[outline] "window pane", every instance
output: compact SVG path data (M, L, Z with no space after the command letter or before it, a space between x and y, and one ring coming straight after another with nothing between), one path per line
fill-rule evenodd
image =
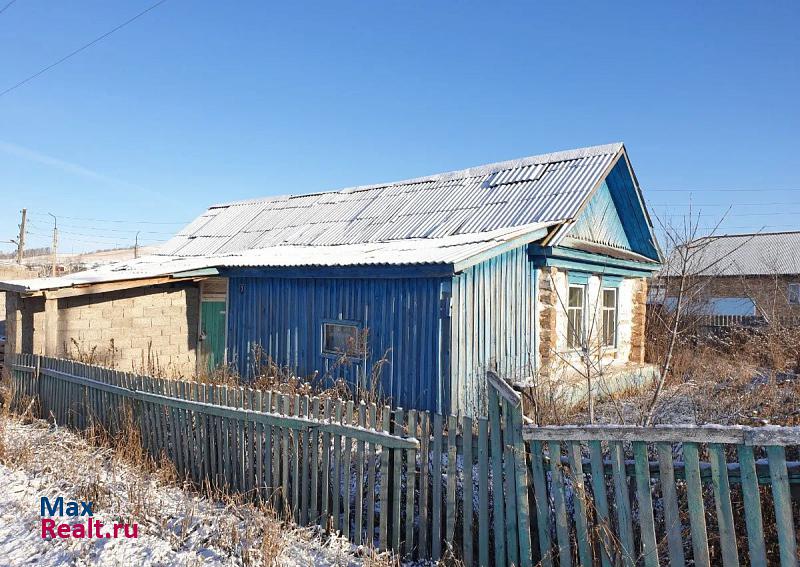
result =
M323 326L324 337L323 338L323 350L328 353L341 354L360 354L358 335L358 327L354 325L325 323Z
M582 345L583 329L583 309L572 309L568 310L568 347L575 348Z
M800 304L800 284L789 284L788 302L791 304Z
M569 291L569 296L568 307L582 307L583 303L584 290L583 286L570 286Z
M616 346L617 309L617 290L613 288L604 288L602 291L602 313L601 336L601 342L603 346Z
M602 342L603 346L615 346L616 322L616 309L603 309L602 332Z

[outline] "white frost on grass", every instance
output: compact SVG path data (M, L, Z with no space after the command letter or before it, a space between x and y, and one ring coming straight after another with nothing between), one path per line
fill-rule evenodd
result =
M262 565L260 547L264 533L252 529L261 512L249 506L226 505L181 489L153 475L115 459L111 451L90 446L79 436L63 429L50 427L40 421L25 425L13 418L0 416L0 435L5 446L6 464L0 466L0 565L10 566L36 564L47 567L64 565L139 566ZM136 539L41 539L40 496L80 500L94 500L94 518L108 526L115 522L137 522L140 536ZM352 546L341 538L331 538L324 541L312 530L277 528L272 539L277 540L275 564L290 566L357 566L362 562L351 553Z

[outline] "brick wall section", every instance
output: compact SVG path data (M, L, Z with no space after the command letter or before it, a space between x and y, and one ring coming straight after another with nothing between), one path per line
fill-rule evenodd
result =
M557 335L557 317L558 297L553 278L557 272L557 268L543 268L538 270L539 276L538 289L539 299L539 351L540 367L542 375L546 375L551 365L553 354L556 347Z
M641 364L645 362L645 353L646 335L645 337L647 293L648 285L646 279L639 279L634 283L631 329L631 345L629 359L630 362Z

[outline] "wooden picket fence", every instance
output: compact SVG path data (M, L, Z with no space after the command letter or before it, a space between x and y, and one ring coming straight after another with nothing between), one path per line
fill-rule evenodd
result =
M739 565L740 555L751 565L797 565L798 502L791 499L800 484L800 428L688 427L535 427L525 422L518 394L490 373L487 417L447 416L244 388L152 378L64 360L17 354L12 363L12 407L20 412L34 407L41 417L81 430L98 425L114 433L133 424L152 458L168 458L185 478L267 502L300 525L315 524L349 538L352 542L390 550L407 559L459 558L466 565L685 565Z

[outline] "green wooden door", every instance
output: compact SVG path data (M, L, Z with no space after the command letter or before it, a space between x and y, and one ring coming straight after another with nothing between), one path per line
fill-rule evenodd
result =
M211 371L224 363L226 314L226 301L201 301L201 359L203 363L203 369Z

